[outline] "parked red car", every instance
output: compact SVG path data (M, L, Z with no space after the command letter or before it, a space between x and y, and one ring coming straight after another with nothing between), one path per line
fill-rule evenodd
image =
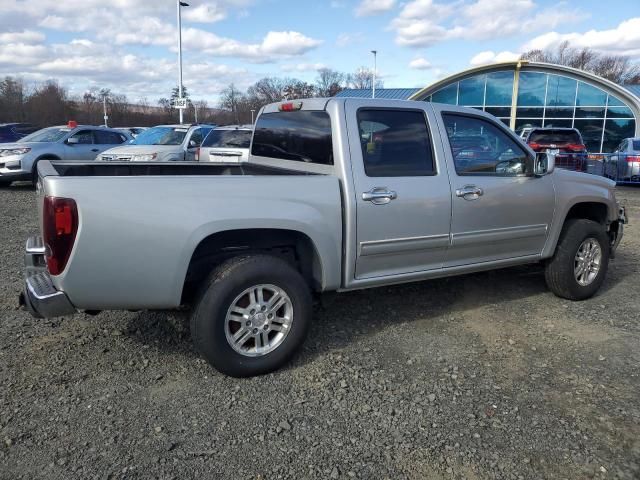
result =
M587 149L580 133L576 128L533 128L526 138L526 142L535 152L548 152L556 155L556 167L579 171L587 171Z

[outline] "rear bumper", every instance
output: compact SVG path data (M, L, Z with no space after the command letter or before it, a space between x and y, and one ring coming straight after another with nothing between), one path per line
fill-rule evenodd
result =
M20 297L20 303L36 318L50 318L74 314L77 310L69 300L65 293L56 289L49 274L46 269L45 255L45 247L41 237L37 236L28 237L25 249L25 282L24 289Z

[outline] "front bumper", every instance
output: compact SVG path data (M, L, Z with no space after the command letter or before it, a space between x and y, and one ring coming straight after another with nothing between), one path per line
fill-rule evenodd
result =
M624 225L628 223L628 218L626 214L626 210L624 206L618 204L618 221L613 223L610 228L609 233L611 244L611 258L614 258L617 249L622 239L624 231Z
M37 236L28 237L25 249L25 285L19 299L20 303L36 318L49 318L74 314L77 310L69 300L65 293L56 289L49 274L46 269L45 254L45 246L41 237Z

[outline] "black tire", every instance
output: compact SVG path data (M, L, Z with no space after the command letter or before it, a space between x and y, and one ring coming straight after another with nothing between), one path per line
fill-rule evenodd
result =
M12 184L12 180L0 180L0 188L8 187Z
M235 377L244 377L264 374L277 369L286 363L301 345L306 337L312 316L312 301L310 289L301 274L285 261L273 256L257 254L233 258L223 263L212 272L203 286L191 317L190 325L192 338L196 347L213 367L222 373ZM241 354L234 350L227 340L225 330L226 314L236 298L248 288L260 284L270 284L282 289L290 298L293 310L293 318L289 331L282 341L275 349L261 356L252 357Z
M583 219L570 219L565 222L554 256L547 263L545 269L545 278L548 288L557 296L571 300L583 300L592 297L600 288L606 276L610 255L610 248L609 239L604 226L594 221ZM576 255L582 243L589 238L595 239L599 244L601 251L600 267L596 276L588 285L581 285L578 281L574 272Z

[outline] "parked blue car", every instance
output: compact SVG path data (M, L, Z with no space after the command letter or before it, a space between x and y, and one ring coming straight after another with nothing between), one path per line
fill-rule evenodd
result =
M15 142L27 135L32 133L38 130L38 127L32 125L28 123L5 123L0 125L0 143L4 143Z

